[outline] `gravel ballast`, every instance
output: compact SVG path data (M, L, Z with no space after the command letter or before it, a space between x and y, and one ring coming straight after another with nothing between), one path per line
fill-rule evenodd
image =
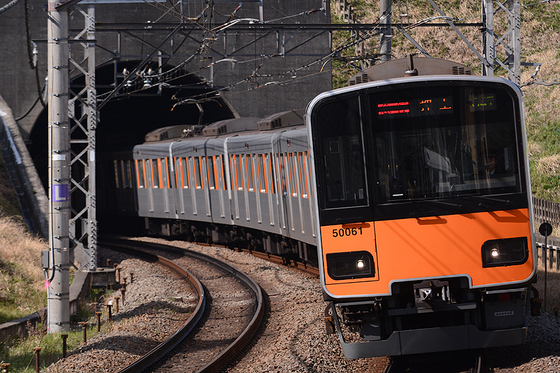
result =
M229 372L360 372L372 373L382 372L388 361L387 357L350 360L344 358L337 335L326 335L323 315L327 304L323 301L318 279L284 267L275 265L246 253L241 253L222 248L205 247L185 242L143 238L142 241L166 244L211 255L230 264L244 272L258 282L267 295L270 312L261 331L248 349L242 353L237 362L229 368ZM172 332L172 322L167 326L160 325L152 319L157 316L146 311L145 304L167 304L179 309L189 308L187 300L194 299L190 289L180 290L173 280L166 280L164 275L135 260L120 263L135 273L135 277L149 279L148 281L135 281L135 285L127 287L125 312L139 312L136 316L115 322L109 333L91 339L86 346L82 346L48 372L118 372L116 361L131 362L143 353L141 347L149 341L155 341ZM486 355L495 373L560 372L560 323L556 317L543 313L542 317L531 317L527 345L486 350ZM87 366L95 355L96 360L105 362L94 370L88 370ZM133 348L113 345L126 342ZM172 315L166 315L164 319L173 320Z

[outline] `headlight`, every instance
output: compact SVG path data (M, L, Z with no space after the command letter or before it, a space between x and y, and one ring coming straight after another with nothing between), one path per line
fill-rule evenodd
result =
M372 255L366 251L359 251L355 252L327 254L327 270L330 277L334 279L348 279L368 277L375 277L375 272L374 263Z
M522 237L516 238L486 241L482 247L482 260L484 268L501 266L518 265L526 262L528 258L528 243L526 237Z

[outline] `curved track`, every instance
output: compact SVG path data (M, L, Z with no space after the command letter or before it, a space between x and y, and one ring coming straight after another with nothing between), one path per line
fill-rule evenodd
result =
M198 301L194 312L181 329L180 329L170 337L141 358L126 368L121 370L120 373L138 372L146 369L157 361L190 334L196 327L205 311L206 303L206 296L202 285L198 279L187 270L174 262L163 257L138 250L131 246L125 246L105 243L105 246L116 251L124 251L129 254L151 261L160 263L178 274L194 288L198 295Z
M305 273L319 277L319 269L301 262L291 260L281 256L263 252L240 248L235 248L236 251L248 253L256 257L270 261L270 262L294 268ZM198 242L194 242L201 246L205 246L222 247L226 248L227 246L222 245L218 244L210 244Z
M183 268L177 263L194 260L198 263L193 269L196 273L197 277L201 278L211 294L224 289L233 289L236 285L232 283L232 278L238 283L237 287L252 294L249 296L255 300L251 315L245 315L244 319L249 319L246 326L235 334L235 339L230 335L226 337L221 335L212 337L208 335L216 328L216 323L213 319L224 318L219 310L222 306L216 299L206 302L207 307L204 317L197 316L198 324L185 326L166 341L130 366L122 370L121 373L142 371L148 369L152 371L176 371L215 372L222 368L236 356L251 339L258 329L264 314L264 307L262 291L258 285L246 275L228 264L203 254L189 251L179 250L170 246L151 244L122 240L105 241L103 245L129 253L133 250L140 255L150 255L164 259L160 256L146 253L145 250L150 251L164 252L166 256L174 256L174 266ZM202 353L205 357L191 358L197 350ZM217 338L208 343L204 344L201 340L209 341L213 338ZM142 247L143 251L137 251L137 247ZM213 345L210 349L207 344ZM223 323L223 319L217 321Z

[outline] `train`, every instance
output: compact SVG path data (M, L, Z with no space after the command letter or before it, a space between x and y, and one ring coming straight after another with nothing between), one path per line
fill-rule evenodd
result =
M147 134L145 143L106 156L107 207L110 215L139 219L144 230L163 236L181 236L191 240L243 246L292 258L318 266L324 301L329 302L325 314L326 331L338 334L345 358L392 356L524 344L531 310L531 286L536 280L537 254L533 232L534 225L522 95L518 87L503 78L474 76L468 67L449 61L429 58L412 58L381 63L351 78L349 86L320 94L303 109L288 111L265 118L234 118L206 125L165 127Z

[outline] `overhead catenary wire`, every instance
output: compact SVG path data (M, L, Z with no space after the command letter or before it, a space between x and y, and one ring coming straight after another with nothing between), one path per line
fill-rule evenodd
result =
M275 76L281 76L292 75L297 72L308 68L317 64L324 64L325 61L329 60L336 59L337 54L373 37L379 34L380 21L389 11L394 1L392 1L387 11L380 15L378 20L372 29L364 33L362 37L351 36L344 41L333 51L328 54L302 66L284 71L280 73L272 74ZM211 94L222 93L220 92L229 91L240 85L248 82L255 77L256 70L244 79L229 85L215 90L211 92L190 97L195 99L212 98ZM277 55L270 55L262 57L266 58L270 58ZM320 71L323 72L323 66ZM259 66L260 69L263 66Z
M215 33L213 37L208 37L203 40L195 53L172 69L168 71L156 74L151 74L149 77L158 82L152 85L163 84L182 76L194 74L196 72L191 72L179 76L174 73L181 69L191 62L192 62L195 56L199 55L215 41ZM230 20L211 30L198 23L198 26L208 31L218 31L218 33L233 24L242 21L257 22L261 22L256 19L236 19ZM258 58L245 61L235 61L238 63L243 63L252 62L256 60L266 60L266 59L279 56L277 53L272 55L262 55ZM317 9L312 9L308 11L298 13L298 15L305 14L312 14L317 12ZM136 90L130 90L126 92L126 95L149 88L150 87L143 87ZM132 83L142 78L146 75L139 75L130 78ZM110 95L110 93L97 96L101 100ZM199 72L212 66L212 63L199 69L198 72ZM238 6L232 14L234 14L239 8ZM253 72L250 77L256 77ZM350 45L345 48L349 48L353 45ZM304 69L307 66L303 66Z
M0 8L0 14L1 14L8 10L17 4L20 0L12 0L7 4Z

